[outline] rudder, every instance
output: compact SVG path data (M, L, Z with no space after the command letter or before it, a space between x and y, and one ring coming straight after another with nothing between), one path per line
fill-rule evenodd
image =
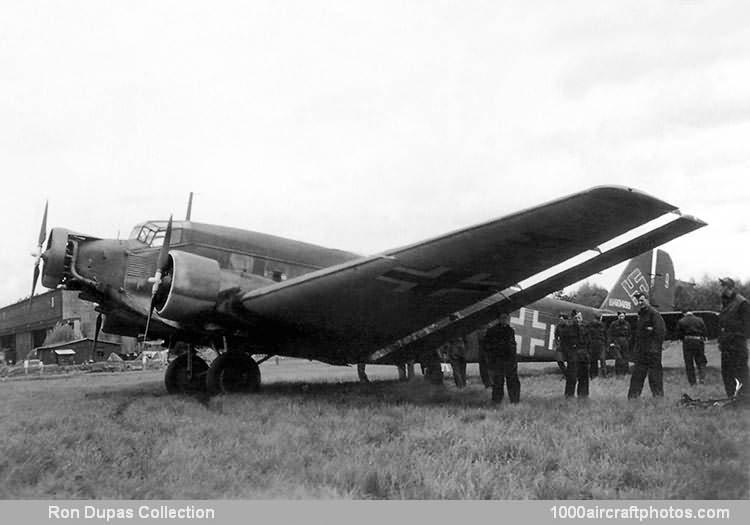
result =
M660 250L656 250L656 262L652 279L652 288L651 301L659 311L674 311L675 287L674 267L671 257L667 252Z

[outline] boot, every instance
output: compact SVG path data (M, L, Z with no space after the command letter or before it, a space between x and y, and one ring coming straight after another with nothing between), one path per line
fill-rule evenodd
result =
M366 374L366 365L363 363L358 363L357 366L357 370L359 382L365 384L370 382Z
M705 382L705 366L700 364L697 368L697 383L700 384L704 384Z

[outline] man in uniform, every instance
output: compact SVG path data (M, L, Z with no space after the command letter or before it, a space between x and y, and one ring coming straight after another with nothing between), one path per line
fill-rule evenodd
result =
M423 351L419 357L419 361L422 368L425 379L431 384L436 385L443 385L444 375L442 369L442 363L440 353L440 348Z
M608 331L608 340L610 344L610 350L614 353L615 363L615 375L623 375L627 373L629 366L628 357L630 353L630 342L631 330L629 322L626 319L624 312L618 311L616 320L610 324Z
M507 389L510 402L514 404L520 402L520 382L517 371L517 363L515 333L509 322L509 314L501 313L498 320L498 324L488 329L482 341L482 346L486 355L493 380L492 389L492 403L500 403L504 395L504 383L507 382Z
M587 334L588 333L590 356L589 378L593 379L599 375L603 377L607 377L606 354L606 333L605 328L600 315L586 325Z
M720 336L718 341L721 354L721 371L727 397L735 397L745 405L750 399L750 386L748 382L748 354L747 339L750 335L750 302L736 291L734 279L728 278L720 279L722 307L719 317ZM737 382L741 388L737 390Z
M555 344L555 358L558 366L564 377L565 374L565 358L563 353L561 349L560 340L560 327L564 325L567 321L567 317L564 313L560 313L559 316L557 325L555 327L554 346Z
M477 337L478 341L477 347L478 349L478 362L480 378L485 388L490 388L492 385L492 375L489 364L487 355L482 342L485 333L477 332L475 334L471 334L467 337Z
M697 369L697 383L703 384L705 376L705 368L707 361L705 354L704 342L706 335L706 327L704 321L700 317L696 317L692 312L686 311L678 323L678 336L682 341L683 355L688 382L693 387L696 383L696 367Z
M666 330L663 318L654 307L650 305L646 296L639 291L634 296L638 301L639 307L635 345L635 365L631 379L628 394L628 399L634 399L640 397L646 377L648 376L649 387L654 397L663 397L662 347Z
M565 377L566 381L564 394L566 398L572 398L576 393L576 384L578 398L587 398L589 394L589 358L588 339L586 330L582 323L582 313L572 310L570 319L559 325L560 347L566 361Z
M448 359L450 363L455 384L460 390L466 386L466 369L467 365L466 356L466 345L464 339L461 337L455 337L448 342L446 346L446 351Z

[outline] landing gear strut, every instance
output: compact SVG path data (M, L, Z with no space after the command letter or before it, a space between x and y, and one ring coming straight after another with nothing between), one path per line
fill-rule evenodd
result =
M260 390L261 377L259 367L252 357L244 352L238 351L230 351L218 356L211 364L206 375L206 385L209 395L237 393L254 393Z
M208 366L204 360L196 355L190 350L174 359L169 365L165 373L165 385L168 393L172 394L193 393L201 393L206 391L206 377L208 370Z

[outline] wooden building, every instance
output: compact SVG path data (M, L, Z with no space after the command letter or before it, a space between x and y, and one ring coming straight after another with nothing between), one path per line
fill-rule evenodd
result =
M68 365L81 364L90 361L103 361L107 359L111 353L121 354L121 345L116 343L105 341L98 341L95 355L92 355L93 338L84 338L75 341L61 342L39 347L35 349L37 358L45 365L55 364L62 365Z
M93 338L95 329L96 318L98 314L94 309L94 304L79 299L78 292L58 289L34 296L30 304L28 299L0 308L0 350L8 364L19 362L25 358L31 350L42 346L47 336L58 323L69 323L86 338ZM100 340L118 344L121 348L118 353L128 354L135 351L135 339L109 335L101 333Z

